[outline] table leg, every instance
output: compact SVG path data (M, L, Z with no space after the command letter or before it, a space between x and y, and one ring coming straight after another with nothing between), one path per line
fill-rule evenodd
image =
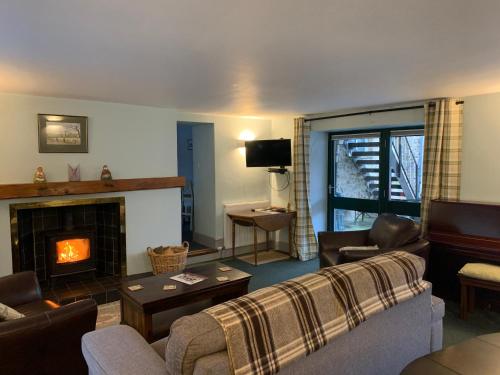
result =
M292 220L290 220L288 227L288 233L289 251L289 255L291 258L293 254L292 247Z
M270 235L269 231L266 230L266 249L267 251L271 250L270 246L269 245L269 233Z
M467 311L468 313L472 313L474 311L475 301L475 287L473 286L469 286L468 289L468 298L467 303L468 301Z
M460 308L460 312L459 317L464 320L468 319L467 318L468 300L468 286L461 283L461 291Z
M154 340L152 329L152 315L150 314L143 313L141 317L140 322L141 330L139 331L146 340L148 343L152 343Z
M233 260L235 257L235 223L233 219L232 224L232 254Z
M253 225L254 237L254 265L257 266L258 264L258 260L257 251L258 253L257 246L257 228L255 224Z
M121 324L125 324L135 328L150 344L153 340L152 323L152 315L144 312L125 298L121 298Z
M124 310L124 302L125 304L123 297L121 297L120 300L120 311L121 317L120 324L126 324L126 322L124 320L125 315Z

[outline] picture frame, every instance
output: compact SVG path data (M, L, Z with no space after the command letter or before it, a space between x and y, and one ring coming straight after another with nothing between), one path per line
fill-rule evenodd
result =
M88 118L84 116L55 115L51 114L38 114L38 133L39 153L88 153Z

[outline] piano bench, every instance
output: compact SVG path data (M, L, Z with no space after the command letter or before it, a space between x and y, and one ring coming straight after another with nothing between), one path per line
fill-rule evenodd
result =
M468 313L472 313L474 309L475 297L475 287L496 291L500 291L500 266L490 264L478 263L466 263L458 273L461 289L460 312L460 318L466 321Z

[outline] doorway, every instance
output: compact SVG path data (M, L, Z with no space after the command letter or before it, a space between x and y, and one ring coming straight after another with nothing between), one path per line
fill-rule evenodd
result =
M190 243L190 250L203 250L213 248L215 239L215 160L214 127L212 123L185 122L178 121L177 126L177 153L178 175L186 177L186 184L181 193L182 240Z

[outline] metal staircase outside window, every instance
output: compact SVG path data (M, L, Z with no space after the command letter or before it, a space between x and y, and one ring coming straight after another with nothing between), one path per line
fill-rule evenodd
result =
M390 194L390 200L415 201L420 199L420 177L419 164L410 144L406 136L398 136L396 137L391 137L390 158L390 171L391 175ZM343 141L349 156L366 182L371 199L377 199L379 195L380 179L379 167L380 143L379 139L369 138L356 138Z
M416 125L405 127L385 128L369 131L358 130L333 132L329 134L329 204L328 225L330 229L335 231L358 230L370 228L374 219L383 211L418 218L420 211L421 187L424 139L423 126Z

